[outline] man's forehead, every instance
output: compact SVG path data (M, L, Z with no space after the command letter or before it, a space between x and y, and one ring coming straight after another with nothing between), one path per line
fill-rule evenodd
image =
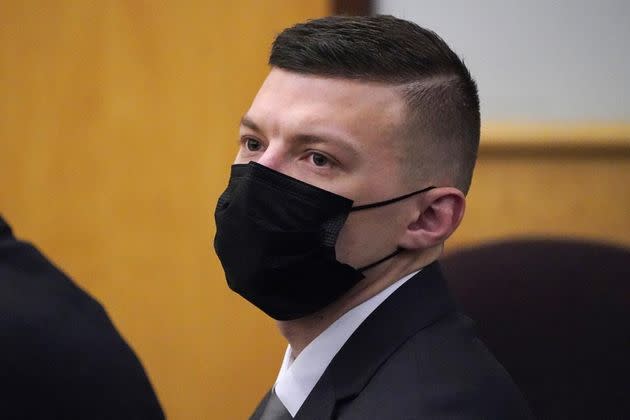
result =
M368 119L370 123L386 124L390 125L399 123L406 111L406 105L400 90L396 86L383 83L299 73L273 67L256 96L248 113L253 120L258 116L267 113L296 113L307 119Z
M300 73L274 67L270 71L259 91L265 91L267 87L281 88L288 92L294 90L315 93L322 91L329 93L333 93L332 99L337 99L353 95L371 95L376 99L393 101L402 99L396 86L388 83L352 78L347 78L314 74Z

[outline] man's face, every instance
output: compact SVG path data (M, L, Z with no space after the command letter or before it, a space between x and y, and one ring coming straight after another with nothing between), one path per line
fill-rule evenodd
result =
M405 103L395 88L383 84L345 79L305 75L274 68L268 76L241 122L240 131L240 148L234 163L254 161L292 177L351 199L357 205L384 200L410 192L401 178L401 161L403 157L402 120L406 113ZM398 245L398 239L406 227L409 211L409 203L401 202L389 206L351 213L339 236L336 248L338 260L359 268L392 253Z

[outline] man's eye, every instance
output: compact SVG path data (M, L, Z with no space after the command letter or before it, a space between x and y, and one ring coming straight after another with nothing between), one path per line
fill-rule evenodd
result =
M261 142L257 140L252 138L247 138L245 144L247 149L252 152L260 150L261 146Z
M321 167L326 165L329 163L329 159L325 156L319 153L314 153L310 156L312 161L315 166L319 166Z

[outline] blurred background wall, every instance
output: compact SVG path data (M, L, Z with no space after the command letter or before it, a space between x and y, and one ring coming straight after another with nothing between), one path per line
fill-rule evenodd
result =
M414 21L439 33L464 60L478 83L480 90L483 132L478 162L463 224L448 244L449 248L510 236L545 236L578 237L630 245L630 56L624 52L630 36L630 2L623 0L604 0L595 2L586 0L477 0L377 0L368 2L374 13L390 14Z
M376 0L373 7L377 13L393 14L434 30L443 37L466 62L481 87L483 116L488 120L571 121L630 121L630 56L625 53L630 35L630 3L626 0L475 0Z
M212 215L216 199L225 186L237 141L237 124L267 72L266 59L274 34L296 22L330 13L334 5L326 0L164 1L6 0L0 3L0 211L20 236L32 241L106 306L115 323L141 357L170 419L246 418L275 378L285 345L270 320L228 291L211 243L214 232ZM554 235L587 237L630 245L630 134L627 101L600 114L577 113L572 118L546 118L556 95L544 89L537 100L519 100L510 92L503 96L535 114L487 114L478 166L465 221L448 246L454 247L512 235ZM407 2L404 10L393 10L398 3L345 1L356 10L390 11L436 29L464 56L480 82L481 95L522 84L515 74L487 77L473 59L486 60L488 69L507 68L493 51L462 52L467 45L487 45L490 40L527 36L536 26L510 31L511 25L498 25L523 13L490 1L484 10L505 12L462 32L468 40L450 39L455 36L444 22L461 22L454 2ZM597 61L610 72L580 72L579 80L589 87L605 74L614 74L617 98L628 100L627 76L616 71L596 45ZM547 26L544 42L567 38L550 29L562 23L563 14ZM556 7L538 1L536 12L546 17ZM593 34L608 30L605 18L598 18ZM516 55L528 54L528 43L520 43ZM432 12L424 15L417 11L444 10L445 19ZM620 18L609 11L613 27ZM563 69L552 81L563 82ZM530 63L524 59L518 67L526 70Z
M140 356L170 419L245 419L272 382L285 348L272 322L229 291L212 248L214 206L226 183L238 140L238 122L267 73L266 59L273 36L287 25L329 13L327 0L165 1L109 0L4 0L0 4L0 210L19 236L31 241L105 305L114 322Z

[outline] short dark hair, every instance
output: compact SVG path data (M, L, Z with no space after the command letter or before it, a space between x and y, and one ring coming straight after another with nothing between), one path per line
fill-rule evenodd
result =
M411 141L407 144L412 152L406 166L409 172L434 182L449 182L466 193L469 188L476 159L480 133L479 101L476 84L463 62L437 34L414 23L391 16L332 16L301 23L286 29L277 36L273 44L269 60L271 66L299 73L379 82L399 86L408 107L408 122L406 126Z

